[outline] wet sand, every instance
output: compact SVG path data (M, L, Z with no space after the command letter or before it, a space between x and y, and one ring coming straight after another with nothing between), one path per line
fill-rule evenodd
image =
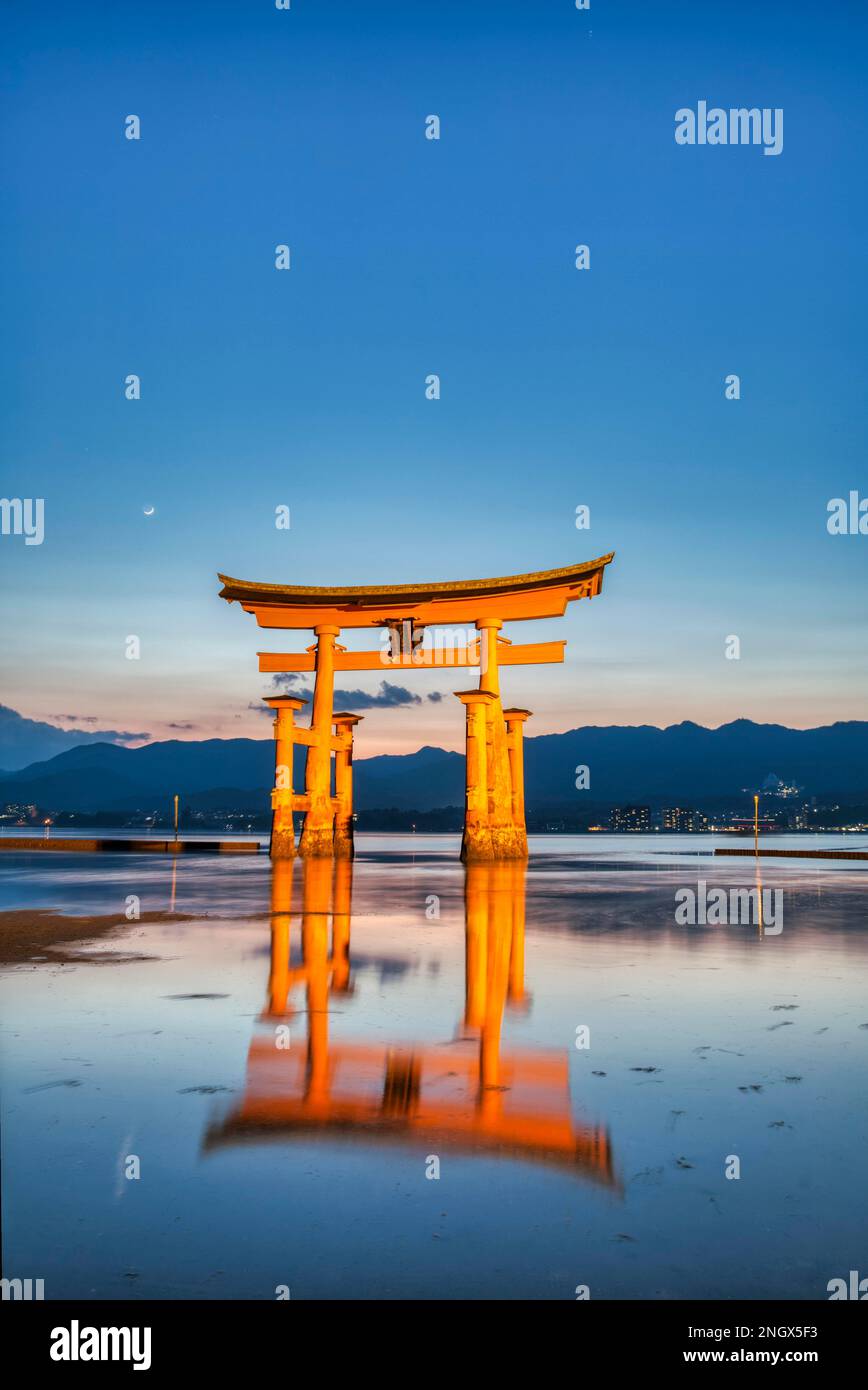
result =
M67 952L64 948L84 944L127 932L136 927L179 918L185 916L166 912L143 913L136 921L127 920L123 915L72 916L46 910L21 909L0 912L0 965L38 964L50 959L53 964L78 962L84 958L81 951ZM115 965L123 960L144 959L139 954L124 953L87 958Z

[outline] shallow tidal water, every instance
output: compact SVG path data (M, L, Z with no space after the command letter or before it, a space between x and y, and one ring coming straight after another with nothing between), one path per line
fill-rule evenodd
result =
M580 1285L595 1299L826 1299L829 1280L866 1267L868 1224L864 1190L868 1008L866 993L868 863L760 860L762 887L781 890L780 932L756 924L679 926L674 895L682 888L756 886L755 861L712 859L712 836L563 836L532 839L530 864L464 870L455 837L358 836L355 864L271 864L266 856L0 854L0 907L98 916L117 912L118 929L52 957L0 970L4 1275L45 1279L45 1298L273 1299L282 1288L294 1299L574 1299ZM125 920L130 897L159 921ZM811 847L852 844L852 837L811 837Z

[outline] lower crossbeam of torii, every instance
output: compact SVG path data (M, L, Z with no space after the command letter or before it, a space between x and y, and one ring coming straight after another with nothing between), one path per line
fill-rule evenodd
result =
M523 727L531 711L501 705L500 669L507 666L563 662L564 640L514 646L502 631L505 622L563 617L568 603L600 594L604 571L613 554L570 567L491 579L421 584L339 588L278 585L239 580L221 574L220 598L241 604L263 628L308 630L316 640L302 653L259 652L259 671L267 674L314 672L315 682L309 727L297 726L295 717L308 701L290 696L267 697L265 702L274 709L275 765L270 852L273 858L352 858L354 822L352 776L354 731L362 716L333 710L335 672L413 670L444 667L479 667L478 687L454 692L466 709L466 796L461 858L466 861L513 860L527 858L523 763ZM379 651L350 652L337 641L344 629L380 628L385 636ZM293 751L296 744L307 748L304 792L292 789ZM293 812L304 813L303 828L296 848ZM430 630L437 634L432 644L426 640ZM455 627L466 631L455 640Z

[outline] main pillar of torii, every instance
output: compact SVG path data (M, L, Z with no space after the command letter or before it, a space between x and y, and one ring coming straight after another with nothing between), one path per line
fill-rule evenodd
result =
M500 637L501 620L492 617L478 619L480 680L476 692L456 692L467 710L466 811L461 856L463 860L520 859L528 857L525 821L522 726L530 711L511 709L508 723L501 701L499 672L499 644L512 645Z
M301 856L349 858L353 851L352 751L354 730L361 716L333 712L335 673L369 671L387 675L437 667L480 667L479 687L457 693L466 707L467 739L466 811L462 855L466 861L526 858L522 735L528 710L501 707L500 667L563 662L565 641L513 645L502 633L503 622L563 617L568 603L600 594L605 569L614 557L610 555L559 569L481 580L344 588L263 584L221 576L221 598L241 604L263 628L312 630L316 641L302 653L259 652L260 673L315 673L311 721L308 729L295 725L295 715L306 701L290 696L270 696L266 702L275 709L275 777L271 855L277 859L294 855L293 812L304 812L304 824L297 848ZM391 634L379 651L349 651L336 641L345 629L384 628ZM304 792L295 793L292 784L292 752L296 744L307 748ZM466 628L456 640L454 628Z

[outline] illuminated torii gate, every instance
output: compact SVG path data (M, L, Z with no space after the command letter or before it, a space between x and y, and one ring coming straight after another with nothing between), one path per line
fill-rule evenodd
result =
M560 569L489 579L425 584L335 588L256 583L219 575L224 600L240 603L262 628L311 630L317 640L302 653L259 652L260 673L316 673L310 727L297 727L294 716L307 702L287 695L266 699L275 712L275 785L272 795L271 855L276 859L294 855L293 811L305 812L297 853L307 857L353 856L352 756L354 727L361 716L333 713L335 672L411 670L445 666L480 667L479 686L455 693L466 708L466 805L461 857L468 862L527 857L523 783L523 726L531 711L502 708L499 669L504 666L563 662L564 640L514 646L502 633L503 622L562 617L569 602L598 595L612 553L594 560ZM371 627L389 634L379 651L349 652L337 642L342 630ZM292 788L292 749L297 743L308 748L303 794ZM468 630L457 642L451 630L459 625ZM331 754L335 753L335 789L332 793Z

